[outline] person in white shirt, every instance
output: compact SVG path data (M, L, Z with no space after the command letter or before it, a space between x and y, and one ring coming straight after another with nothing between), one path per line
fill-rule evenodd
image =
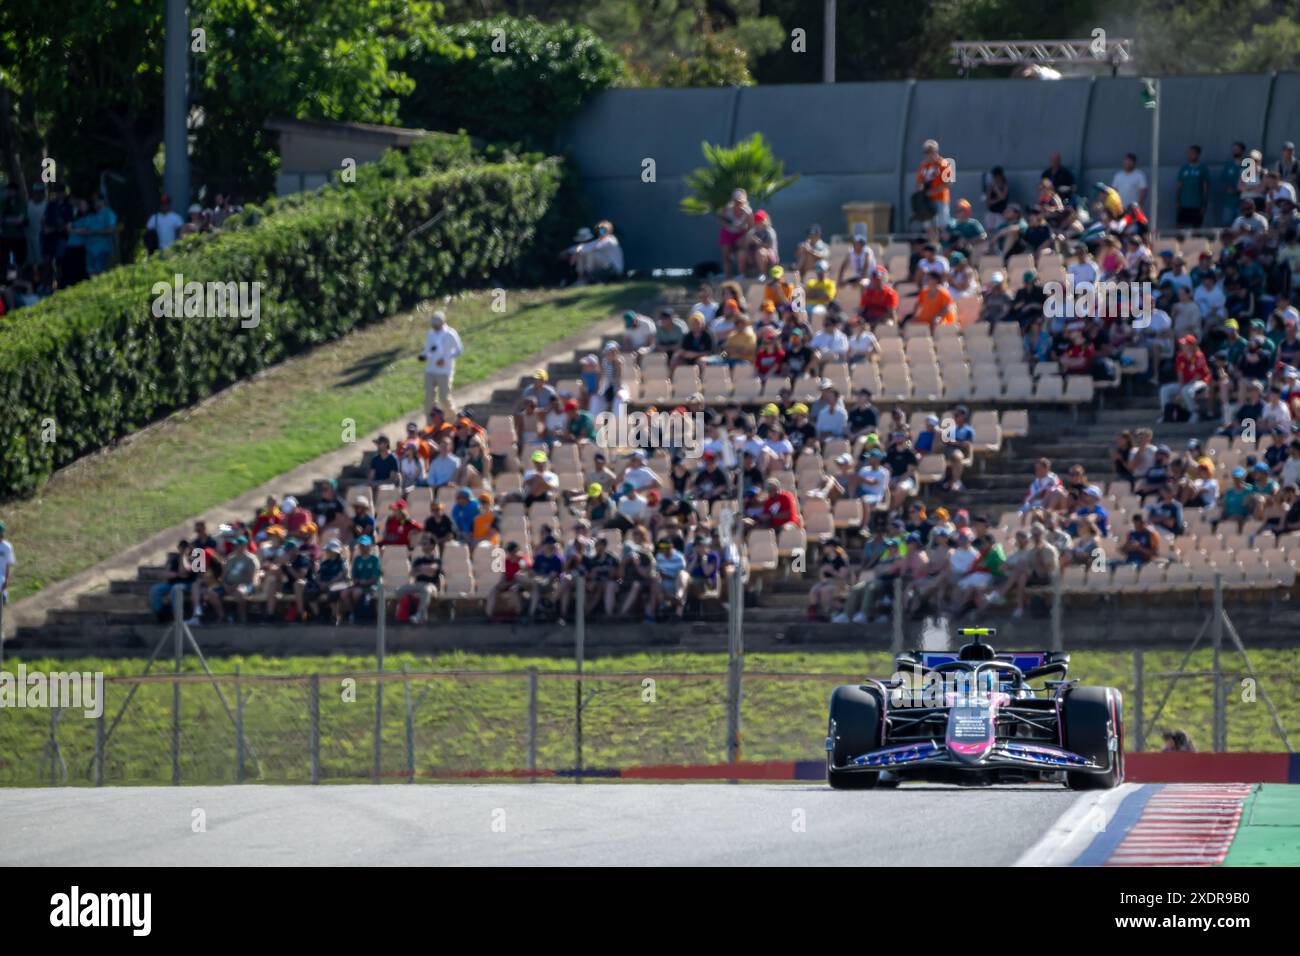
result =
M146 222L146 229L154 231L157 237L158 249L166 249L175 242L184 223L182 217L171 209L169 196L165 194L160 197L159 210L150 216Z
M883 465L884 452L878 447L874 447L868 454L868 464L857 471L860 482L859 495L867 504L874 506L882 504L888 495L891 477L891 471Z
M866 323L861 323L854 335L849 338L849 362L854 363L866 359L878 360L881 352L881 347L878 339L872 332Z
M1292 427L1292 417L1288 406L1283 401L1280 387L1271 388L1261 416L1260 427L1261 433L1279 429L1289 433Z
M826 314L825 307L818 305L813 310L815 316L820 313L823 317L823 329L812 337L810 346L817 355L820 370L830 363L838 363L847 361L850 346L848 338L840 328L838 316Z
M846 282L853 283L860 282L870 277L876 265L875 255L874 251L863 235L855 234L853 238L853 245L842 262L838 272L836 281L838 286L843 287Z
M1294 440L1289 444L1290 456L1283 465L1281 476L1281 485L1285 487L1300 485L1300 440Z
M642 315L630 309L623 314L624 325L623 350L628 352L645 353L655 346L657 328L654 322L647 316Z
M700 300L693 305L687 315L698 312L703 316L707 328L717 316L720 306L714 297L711 285L703 282L698 291Z
M1193 300L1200 309L1203 318L1207 324L1220 322L1225 316L1226 297L1222 286L1211 273L1207 273L1202 276L1202 281L1193 294Z
M1126 208L1132 203L1144 208L1148 189L1148 181L1144 172L1137 168L1137 156L1129 152L1123 159L1123 168L1115 173L1111 185L1119 194L1122 205Z
M622 482L631 485L635 488L641 490L652 488L662 488L662 480L655 471L647 466L644 452L637 450L632 453L630 463L623 475Z
M579 243L575 250L575 267L580 283L618 278L624 274L624 255L611 223L605 219L597 224L593 241Z
M426 361L425 374L425 412L438 403L450 412L455 360L464 352L459 334L446 323L445 313L435 310L430 319L431 328L426 337L420 357Z

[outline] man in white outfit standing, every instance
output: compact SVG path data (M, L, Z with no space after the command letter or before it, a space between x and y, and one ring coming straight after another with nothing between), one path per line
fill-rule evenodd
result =
M452 408L451 397L455 360L464 352L458 332L446 324L445 313L436 310L431 317L431 330L427 333L420 357L426 361L425 376L425 397L423 411L427 412L436 402L448 410Z

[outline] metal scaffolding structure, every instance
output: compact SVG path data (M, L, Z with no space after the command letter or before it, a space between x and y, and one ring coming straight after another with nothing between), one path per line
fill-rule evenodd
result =
M1121 65L1132 61L1132 39L1100 36L1094 38L1069 40L995 40L951 43L952 56L951 62L959 67L964 76L977 66L1002 65L1109 64L1114 73Z

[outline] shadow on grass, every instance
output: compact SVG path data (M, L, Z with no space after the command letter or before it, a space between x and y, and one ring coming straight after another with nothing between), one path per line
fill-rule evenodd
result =
M404 353L400 349L393 348L373 353L352 364L343 370L343 377L332 386L339 389L354 387L374 380Z

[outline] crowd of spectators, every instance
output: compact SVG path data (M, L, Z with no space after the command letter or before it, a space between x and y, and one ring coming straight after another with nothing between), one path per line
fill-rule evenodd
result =
M0 206L0 318L63 289L107 270L122 260L122 227L117 214L102 189L79 195L69 192L63 184L35 182L24 197L17 183L7 183ZM218 194L210 208L192 203L185 219L171 210L169 196L161 196L158 208L146 222L145 245L149 251L169 246L182 236L220 229L225 220L241 209L231 196Z

